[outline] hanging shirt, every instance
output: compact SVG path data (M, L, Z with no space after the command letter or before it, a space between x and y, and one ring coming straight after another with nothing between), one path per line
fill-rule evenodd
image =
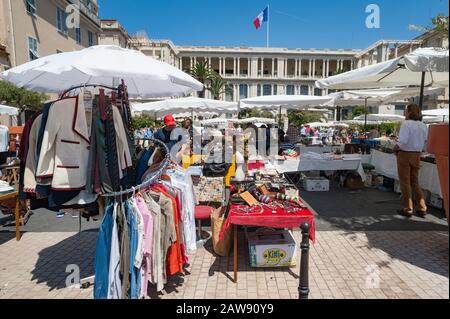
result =
M104 217L97 236L95 255L95 268L94 291L93 289L94 299L105 299L108 297L109 287L109 270L110 266L111 244L113 225L115 221L113 217L113 205L106 206Z
M1 125L0 126L0 152L7 152L9 148L9 130L7 126Z
M143 217L144 229L143 247L142 266L142 274L141 272L142 280L142 284L141 297L147 296L148 282L148 276L151 270L152 251L153 245L153 218L152 214L149 210L146 203L142 197L138 196L134 199L136 204ZM156 203L153 204L157 205Z
M108 299L121 299L122 295L122 286L120 278L120 248L119 243L118 230L116 221L117 217L117 210L118 204L114 204L113 215L112 231L111 242L111 252L109 264L109 269L108 292Z
M168 172L171 178L171 184L175 187L181 189L181 200L182 204L181 207L184 242L189 253L197 249L196 241L195 218L195 205L196 201L193 186L191 175L187 174L187 172L181 168L177 168L176 170Z
M153 243L150 263L150 268L148 274L150 281L157 286L157 292L162 291L164 287L163 282L164 278L163 277L162 264L161 262L163 258L161 257L162 251L162 234L165 229L161 226L162 220L162 216L161 209L160 205L156 202L154 198L158 198L160 196L155 192L149 192L143 194L144 200L152 215L153 223L152 243ZM145 290L145 294L148 292Z

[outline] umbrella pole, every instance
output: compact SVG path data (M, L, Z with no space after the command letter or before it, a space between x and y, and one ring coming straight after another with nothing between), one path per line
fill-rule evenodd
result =
M422 72L421 82L420 95L419 106L422 111L423 108L424 91L425 77L426 73L424 72Z
M281 127L281 112L282 108L280 105L279 110L279 120L278 123L280 129Z
M365 109L364 107L365 111L365 122L364 129L366 132L367 128L367 106L368 98L365 98Z

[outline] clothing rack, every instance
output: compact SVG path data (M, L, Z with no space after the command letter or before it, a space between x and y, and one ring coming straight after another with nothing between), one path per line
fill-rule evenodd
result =
M93 88L100 87L116 91L119 89L117 88L108 86L99 84L83 84L85 85L80 85L74 86L68 89L61 94L60 98L66 97L64 96L73 90L87 87L95 87Z
M163 160L163 162L155 173L144 182L142 184L135 186L130 189L124 190L118 192L114 192L102 194L99 196L108 198L113 197L121 197L125 195L129 195L146 188L155 183L156 180L159 179L170 163L170 152L167 146L161 141L157 139L151 138L140 138L137 140L149 141L160 146L164 148L165 152L165 157Z

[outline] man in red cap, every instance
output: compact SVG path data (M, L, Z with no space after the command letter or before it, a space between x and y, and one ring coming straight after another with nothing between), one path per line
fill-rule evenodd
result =
M172 151L172 149L176 144L182 140L182 136L179 134L172 134L177 127L177 125L174 118L171 114L169 114L164 117L164 121L165 127L162 128L157 131L155 135L155 138L164 142L169 149L169 151ZM176 150L177 153L180 150Z

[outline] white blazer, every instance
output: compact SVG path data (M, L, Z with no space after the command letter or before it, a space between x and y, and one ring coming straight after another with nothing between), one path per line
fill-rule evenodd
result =
M85 189L88 170L88 163L90 143L90 128L87 123L91 123L91 114L86 112L83 101L76 96L62 99L53 103L50 109L41 147L36 174L36 178L52 178L51 186L53 190L60 190L64 191ZM113 112L114 122L116 128L118 153L119 163L122 169L132 166L131 157L128 146L126 134L120 114Z

